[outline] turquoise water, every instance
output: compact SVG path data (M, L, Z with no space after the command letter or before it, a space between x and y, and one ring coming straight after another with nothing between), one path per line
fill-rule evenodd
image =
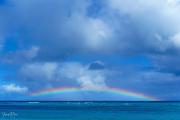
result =
M180 120L180 103L178 102L0 102L0 120Z

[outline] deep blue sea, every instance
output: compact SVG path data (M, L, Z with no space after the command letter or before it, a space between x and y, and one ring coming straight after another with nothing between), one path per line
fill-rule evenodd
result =
M180 102L0 102L0 120L180 120Z

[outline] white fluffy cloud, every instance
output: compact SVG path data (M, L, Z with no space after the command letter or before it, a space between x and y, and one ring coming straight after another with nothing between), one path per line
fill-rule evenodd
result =
M113 34L113 32L111 28L103 21L99 19L94 19L90 18L88 23L86 27L89 28L85 30L85 38L86 36L85 42L84 44L91 50L97 52L102 52L107 49L109 49L109 45L113 43L113 38L112 40Z
M22 87L15 84L8 84L6 85L2 85L1 87L3 91L10 93L24 93L28 91L28 88L26 87Z
M57 70L58 72L58 64L56 63L35 63L31 64L28 64L24 65L21 69L21 74L24 74L22 75L28 78L43 80L45 80L49 81L54 80L56 72Z
M172 43L177 47L180 47L180 33L178 33L176 34L169 39L173 42Z
M103 70L89 70L89 65L86 65L86 66L79 63L66 63L62 66L62 70L60 70L60 74L61 74L66 77L71 79L72 80L74 79L75 80L80 84L81 88L86 89L103 89L107 87L106 82L106 78L105 71Z
M129 24L130 28L126 29L127 28L123 28L126 32L130 32L130 33L134 32L136 34L133 34L133 39L129 39L128 35L126 40L129 41L129 44L133 44L133 41L136 41L136 45L138 43L142 44L148 48L148 49L141 47L144 52L152 52L154 48L154 50L160 52L166 52L173 47L171 41L168 39L178 33L180 30L180 21L179 23L180 18L178 14L179 14L180 8L179 2L175 0L153 0L149 1L139 0L135 1L127 0L126 1L120 0L108 0L109 5L112 11L112 9L113 9L118 12L119 15L127 17L125 19L128 24ZM162 40L161 41L156 37L158 33L160 37L161 36ZM121 17L118 21L123 22L122 18ZM131 45L131 47L137 47L132 45Z
M80 63L76 62L55 63L54 63L48 62L50 63L33 63L27 64L23 66L20 73L22 79L23 77L25 81L24 83L39 84L42 82L43 86L38 86L41 87L58 86L56 87L62 86L62 82L65 81L65 82L70 81L74 82L76 86L78 86L83 89L103 89L107 87L106 82L106 71L104 70L91 70L89 69L89 65L84 65Z

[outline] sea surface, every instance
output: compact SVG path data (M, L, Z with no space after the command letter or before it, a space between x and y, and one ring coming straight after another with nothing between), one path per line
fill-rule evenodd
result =
M0 120L180 120L180 102L0 102Z

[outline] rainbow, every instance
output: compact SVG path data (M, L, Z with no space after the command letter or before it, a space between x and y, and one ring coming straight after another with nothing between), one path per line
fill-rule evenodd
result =
M60 87L62 88L56 88L43 90L32 93L31 92L31 96L35 97L46 96L58 94L61 94L73 92L103 92L107 93L116 94L123 96L129 97L136 98L139 100L152 101L160 101L157 98L145 95L140 93L132 92L127 90L116 88L112 88L100 89L94 90L90 89L74 88L64 88Z

